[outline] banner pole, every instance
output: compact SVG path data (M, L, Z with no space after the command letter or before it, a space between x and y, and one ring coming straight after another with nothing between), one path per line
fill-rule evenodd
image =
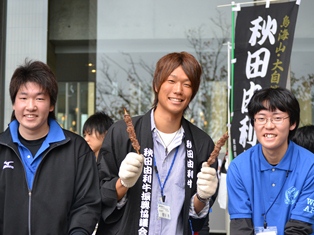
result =
M231 127L232 119L234 111L233 109L234 107L234 64L235 60L234 56L235 40L235 12L236 11L232 10L231 15L231 24L232 22L231 29L231 59L230 70L231 74L230 79L230 101L229 106L230 104L230 110L229 127L230 129L228 133L229 133L229 136L231 136ZM229 138L229 161L230 163L233 158L233 154L231 150L231 138ZM236 6L233 1L233 7L237 7Z
M231 78L231 52L232 48L231 43L229 40L227 43L227 52L228 62L227 66L228 70L227 93L228 104L227 117L227 128L229 134L231 131L231 93L232 89ZM227 148L228 147L227 151L228 155L228 162L230 161L231 145L231 143L230 138L229 136ZM230 134L228 135L230 136Z

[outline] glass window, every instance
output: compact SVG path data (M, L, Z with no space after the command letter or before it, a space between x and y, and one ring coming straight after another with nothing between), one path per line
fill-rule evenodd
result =
M59 82L59 91L58 100L56 108L56 112L57 120L62 127L82 135L82 128L84 123L89 116L94 113L95 93L95 83L91 82Z
M90 103L89 114L97 110L104 110L116 120L121 119L123 107L129 109L131 115L144 114L151 107L153 96L151 85L155 64L160 57L170 52L177 51L187 51L195 55L202 65L204 71L202 84L199 93L190 106L186 113L186 117L211 135L215 141L226 131L228 102L227 93L227 52L228 48L226 42L230 41L231 29L231 7L220 7L231 2L218 0L208 1L203 0L195 2L170 0L128 2L130 1L110 1L100 0L89 1L77 0L74 4L71 0L62 4L55 0L49 0L49 34L48 61L54 65L59 82L74 82L84 84L95 82L95 103ZM309 22L314 1L302 1L299 10L291 59L291 77L289 85L300 101L302 109L301 125L308 123L313 123L313 69L311 65L314 55L313 43L314 31L313 22Z

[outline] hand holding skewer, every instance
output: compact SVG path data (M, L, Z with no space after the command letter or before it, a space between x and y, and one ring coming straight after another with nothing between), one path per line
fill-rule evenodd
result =
M216 171L214 168L210 167L215 161L215 160L218 156L222 146L223 146L228 138L229 137L227 131L218 141L215 146L207 161L208 162L203 162L201 170L197 175L197 191L196 196L199 201L205 204L206 204L212 195L216 192L218 183L218 179L216 175Z

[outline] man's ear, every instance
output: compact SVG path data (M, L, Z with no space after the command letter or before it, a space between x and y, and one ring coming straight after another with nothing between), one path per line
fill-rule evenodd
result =
M54 110L55 106L54 105L50 105L50 107L49 112L55 111Z
M295 123L291 125L289 129L290 129L290 131L294 130L296 127L296 123Z

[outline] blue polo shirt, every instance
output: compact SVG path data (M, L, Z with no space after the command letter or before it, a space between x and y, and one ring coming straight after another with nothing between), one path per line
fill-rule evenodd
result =
M17 144L18 148L24 168L26 173L28 186L30 190L32 189L34 176L43 156L43 152L48 149L51 143L58 142L65 139L65 137L62 129L56 121L52 119L49 119L49 130L48 134L46 138L43 142L40 148L34 157L31 152L21 143L18 137L18 130L19 124L17 120L12 121L9 125L10 130L13 142Z
M288 220L293 219L309 223L314 224L314 154L290 141L288 149L283 158L278 165L274 166L268 163L262 153L262 148L261 144L257 144L241 154L232 161L228 169L227 176L228 202L228 207L230 219L243 218L251 218L253 223L254 227L263 227L264 219L263 214L266 214L266 219L268 226L277 226L278 235L284 235L284 227Z

